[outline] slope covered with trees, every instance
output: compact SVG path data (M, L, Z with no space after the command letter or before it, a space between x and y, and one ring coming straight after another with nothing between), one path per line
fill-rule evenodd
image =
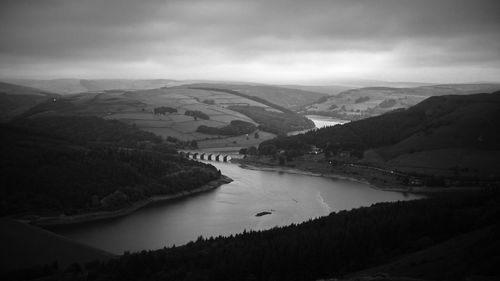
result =
M397 110L383 115L332 127L323 128L318 130L295 136L270 140L262 143L258 149L264 154L281 149L289 151L294 155L303 154L309 150L311 145L321 148L328 154L337 154L343 151L347 151L363 161L383 165L391 165L399 167L431 167L439 164L441 169L449 169L453 168L483 171L487 174L492 174L492 162L500 153L500 131L496 128L500 121L500 91L492 94L483 94L431 97L420 103L408 109Z
M20 121L12 125L2 125L1 152L0 167L3 177L3 183L0 192L2 200L0 206L0 215L42 215L77 214L91 211L120 209L140 200L156 195L166 195L197 188L210 181L220 177L220 172L210 165L181 158L172 147L161 143L161 139L150 133L143 132L131 126L114 121L108 121L94 117L51 117Z

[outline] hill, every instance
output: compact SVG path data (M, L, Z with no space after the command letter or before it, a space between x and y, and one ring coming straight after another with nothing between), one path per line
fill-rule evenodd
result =
M65 96L57 101L40 104L24 113L18 118L37 118L42 116L61 115L94 116L121 121L147 131L152 132L165 138L174 138L186 141L197 140L199 148L220 147L245 147L255 145L264 140L273 138L277 134L284 134L290 131L301 130L312 127L312 122L290 110L271 103L263 99L231 92L217 91L200 88L194 88L190 85L136 91L116 90L83 93ZM234 121L248 122L260 127L256 130L248 134L254 135L258 132L259 138L247 138L246 134L230 137L224 134L212 134L230 125ZM216 128L208 135L206 130L197 130L201 128ZM262 114L256 115L257 110L260 113L266 113L269 118L261 119Z
M367 164L412 173L440 175L449 177L476 178L497 178L500 171L496 162L500 154L500 133L496 128L500 120L500 91L492 94L456 95L431 97L409 109L396 111L374 117L348 123L341 126L328 127L304 134L286 138L279 138L265 142L260 145L260 151L266 151L265 147L270 145L299 154L307 152L311 144L323 149L334 156L347 152L357 158L348 160L360 164Z
M42 80L18 79L12 79L6 81L14 84L26 86L64 95L93 91L101 91L118 89L127 90L135 90L152 89L172 85L176 85L177 81L168 79L145 79L141 80L123 79L64 79Z
M327 96L326 94L309 90L305 90L289 87L283 87L264 85L250 85L232 84L210 83L204 83L202 84L191 84L190 87L197 88L209 88L235 91L245 95L260 98L287 109L295 110L304 106L308 105L322 97Z
M0 166L2 177L0 215L7 215L36 221L40 216L53 217L64 215L68 216L96 212L118 210L129 207L137 202L159 195L169 195L196 189L211 181L220 178L220 172L210 165L188 160L177 155L176 150L163 143L161 139L150 133L143 132L131 126L114 121L108 121L95 117L66 117L41 117L34 120L19 121L12 125L1 125L1 153Z
M8 121L32 107L40 103L48 101L54 98L59 98L59 95L38 89L0 82L0 122L4 122Z
M485 92L492 92L500 90L500 84L489 83L491 84L454 84L430 85L408 88L382 87L368 87L348 90L340 93L338 95L325 98L316 103L309 106L304 109L304 114L316 114L330 116L347 120L356 120L379 115L396 109L407 108L416 104L431 96L450 95L462 95Z

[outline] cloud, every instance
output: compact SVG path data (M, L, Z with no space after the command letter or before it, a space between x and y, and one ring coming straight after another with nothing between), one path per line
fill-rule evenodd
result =
M0 76L36 76L33 69L47 68L39 76L55 76L63 73L88 77L120 75L130 77L157 77L165 75L179 79L186 78L255 80L262 81L271 76L278 80L293 80L308 77L326 79L329 75L340 76L379 75L392 79L418 80L423 78L418 68L431 69L446 80L451 78L450 65L456 66L476 77L479 69L484 81L500 75L500 38L499 4L494 0L442 0L438 1L382 0L301 1L271 0L240 1L236 0L196 1L155 0L143 1L121 0L43 0L7 1L0 1L0 35L2 39L0 46ZM133 67L125 71L121 70L123 66ZM273 72L270 76L262 70Z

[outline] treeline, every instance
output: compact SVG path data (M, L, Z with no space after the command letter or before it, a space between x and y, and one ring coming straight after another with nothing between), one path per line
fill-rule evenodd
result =
M254 106L229 106L228 109L244 114L259 124L258 128L261 130L273 133L279 135L286 135L288 132L297 131L314 128L314 123L307 118L294 113L284 113L273 111L269 111L262 107Z
M165 115L167 113L171 114L172 113L176 113L178 112L177 109L170 107L162 106L153 109L153 113L156 115L158 114Z
M214 135L235 136L252 133L258 128L252 123L240 120L232 120L229 125L219 128L202 125L197 128L197 132Z
M317 280L321 278L341 277L345 274L388 262L398 256L422 250L462 234L479 229L491 229L492 233L473 247L474 251L465 253L468 257L448 268L444 267L426 273L430 279L445 277L449 280L463 280L466 276L475 275L494 276L500 273L498 267L500 249L497 238L500 233L500 192L491 190L471 193L442 196L424 200L389 203L379 203L372 206L334 213L322 218L311 220L302 224L276 228L266 231L252 231L225 238L201 238L184 246L125 255L102 265L89 268L88 280L287 280Z
M201 111L195 110L189 110L185 111L185 113L186 116L191 116L195 118L195 119L200 118L200 119L209 120L210 118L209 116Z
M210 181L220 177L220 172L210 165L182 158L173 147L160 143L155 143L144 148L139 144L143 142L159 142L156 136L139 131L128 125L96 118L82 117L72 117L67 120L51 119L55 124L46 123L35 119L26 122L27 128L16 125L2 125L0 169L2 173L2 184L0 188L0 215L69 215L100 210L112 210L125 207L139 200L155 195L165 195L197 188ZM35 130L31 130L35 123L41 125Z

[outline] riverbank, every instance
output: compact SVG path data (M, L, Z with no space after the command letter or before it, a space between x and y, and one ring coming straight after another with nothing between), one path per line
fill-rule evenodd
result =
M271 171L310 176L322 177L347 180L362 183L367 185L371 188L384 191L390 191L429 195L435 193L468 191L477 190L475 187L439 187L417 186L410 186L399 184L395 182L382 182L375 179L373 172L367 172L360 169L357 170L357 174L349 173L343 173L343 171L339 169L335 171L326 171L325 167L315 167L312 165L304 169L293 167L274 165L265 162L251 161L244 159L232 160L238 164L243 168L252 170ZM303 167L303 164L298 166Z
M53 217L38 217L31 219L18 219L18 221L24 222L33 225L46 227L52 226L83 223L87 222L120 217L130 214L144 207L153 203L171 200L196 194L212 190L224 184L232 182L233 180L226 176L222 175L221 178L212 181L198 188L191 190L168 195L154 196L134 203L130 206L118 210L110 211L102 211L69 216L64 215Z

